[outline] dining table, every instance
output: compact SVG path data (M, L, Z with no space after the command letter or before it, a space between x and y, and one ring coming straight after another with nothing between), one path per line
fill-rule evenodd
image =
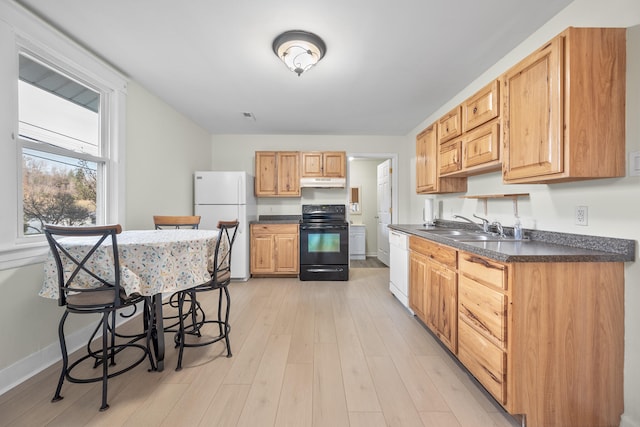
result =
M117 235L118 256L120 267L120 283L127 295L136 293L146 297L150 305L149 313L150 317L148 326L151 328L156 368L159 372L163 370L165 349L163 315L163 299L167 295L205 283L210 280L216 243L219 234L218 230L184 229L166 229L164 230L126 230ZM58 299L58 284L57 267L51 250L44 263L44 282L39 295L46 298ZM106 239L86 266L93 271L100 271L110 276L114 276L113 257L110 249L111 241ZM66 237L59 240L64 248L74 255L85 255L93 246L96 238L86 237ZM97 286L88 273L81 273L74 280L75 286L86 287ZM70 262L64 267L66 280L75 266Z

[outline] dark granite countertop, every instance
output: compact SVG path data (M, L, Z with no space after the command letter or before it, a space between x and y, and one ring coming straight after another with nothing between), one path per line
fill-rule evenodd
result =
M301 219L301 215L260 215L257 220L250 221L250 224L298 224Z
M438 220L435 226L426 227L421 224L391 224L388 228L447 245L451 247L480 255L502 262L624 262L635 261L635 241L624 239L532 230L524 230L527 240L521 241L512 240L496 241L457 241L452 238L436 234L428 231L446 228L473 229L468 225L459 222ZM505 231L508 235L513 232L510 227L505 227Z

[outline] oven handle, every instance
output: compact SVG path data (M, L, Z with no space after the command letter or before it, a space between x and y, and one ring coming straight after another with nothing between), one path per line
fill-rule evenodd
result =
M341 225L319 224L301 224L300 227L301 230L329 230L334 229L345 230L349 227L346 225Z
M344 271L344 267L326 267L324 268L311 268L304 270L307 272L317 273L330 272L339 272Z

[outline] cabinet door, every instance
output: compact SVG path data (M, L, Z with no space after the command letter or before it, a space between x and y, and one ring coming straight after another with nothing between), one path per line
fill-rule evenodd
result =
M456 335L457 327L457 299L456 272L432 262L428 261L427 271L426 288L427 304L426 323L447 347L455 354L457 345Z
M409 267L409 303L410 307L414 312L423 322L427 323L427 320L425 316L425 287L427 271L427 264L425 256L412 251L410 252Z
M438 144L437 142L435 126L433 125L421 132L416 138L416 192L419 194L432 193L437 191L437 177L438 173L437 166Z
M255 196L273 196L277 194L277 185L278 179L276 166L277 164L277 157L276 152L256 152L255 159Z
M461 107L459 106L454 109L438 120L438 126L437 130L438 136L438 141L440 144L461 135L462 131L461 114Z
M346 152L324 152L323 155L323 177L335 177L342 178L346 177Z
M299 152L277 152L277 194L281 196L301 196L300 185L300 167L299 160L300 156Z
M302 177L323 177L323 172L322 168L323 164L323 152L302 152L301 156L302 158Z
M508 71L504 77L504 124L503 145L505 149L505 157L503 161L503 177L505 181L536 177L563 172L563 95L562 90L563 68L563 37L558 37Z
M496 80L491 83L466 100L462 105L462 131L467 132L499 116L499 82Z
M299 239L297 234L275 234L275 271L279 273L299 273Z
M459 171L462 167L462 141L458 139L440 145L439 160L439 170L440 174L445 174Z
M275 242L273 234L252 234L251 241L251 274L266 274L275 272Z
M500 151L499 144L499 126L497 121L480 127L464 135L463 143L462 168L464 169L486 165L495 164L499 170Z

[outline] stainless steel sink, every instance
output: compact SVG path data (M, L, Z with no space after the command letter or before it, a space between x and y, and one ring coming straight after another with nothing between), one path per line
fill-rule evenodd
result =
M508 241L515 241L514 237L508 236L503 237L499 236L488 235L478 234L473 235L463 235L451 238L454 240L459 241L470 241L468 242L477 241L493 242Z
M434 229L424 228L418 230L434 234L445 236L458 236L470 234L474 234L474 232L472 231L467 230L445 229Z
M516 240L511 236L502 237L498 235L487 234L480 231L476 231L465 229L434 229L424 228L419 230L427 233L449 238L455 241L465 242L491 242L512 241Z

